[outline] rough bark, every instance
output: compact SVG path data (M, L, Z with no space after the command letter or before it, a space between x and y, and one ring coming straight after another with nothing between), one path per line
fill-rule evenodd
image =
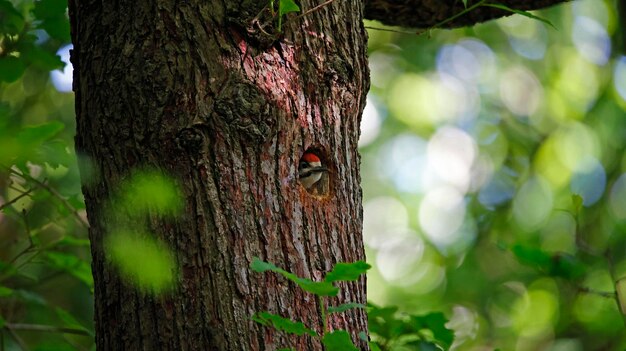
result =
M365 18L379 21L387 25L411 28L429 28L463 11L465 8L461 0L365 0ZM511 15L511 12L489 7L479 7L443 25L445 28L469 26L493 19ZM566 2L571 0L499 0L491 2L503 5L513 9L526 11L539 9ZM468 7L478 2L478 0L468 0Z
M96 347L101 350L270 350L288 346L301 350L321 349L321 345L310 337L286 337L251 322L252 313L266 310L296 319L321 332L317 298L298 290L293 284L273 275L252 273L248 267L254 255L317 281L338 261L351 262L364 258L361 234L362 213L357 144L360 118L369 84L361 2L340 1L284 24L282 36L267 13L261 12L264 1L112 1L70 0L77 123L76 150L90 159L99 177L94 181L84 180L84 193L90 222L95 290ZM175 251L179 274L174 292L160 296L146 295L122 280L107 258L105 240L115 221L105 207L116 187L137 168L156 168L179 180L185 200L185 213L174 220L153 215L146 218L147 228ZM312 196L298 184L297 165L303 151L313 148L331 170L329 178L330 192L325 196ZM368 328L363 310L331 315L330 328L348 329L353 335ZM331 303L365 302L365 279L343 287L341 296ZM312 9L318 2L301 0L302 10Z

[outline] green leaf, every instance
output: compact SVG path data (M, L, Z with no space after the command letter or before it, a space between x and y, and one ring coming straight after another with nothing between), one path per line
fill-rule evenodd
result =
M43 162L45 162L55 169L62 165L67 167L75 162L75 156L69 152L67 142L62 140L52 140L42 144L38 149L41 156Z
M307 334L313 336L317 336L316 332L308 328L302 323L293 321L287 318L282 317L278 315L273 314L266 311L266 312L257 313L252 316L252 320L265 326L272 327L277 330L286 332L290 334L294 334L300 336Z
M467 8L467 1L469 0L462 0L462 2L465 8Z
M60 16L58 17L48 18L42 21L39 27L47 32L51 37L59 40L62 42L68 42L71 40L70 33L70 25L68 19L64 16Z
M292 0L279 0L279 16L281 16L288 13L295 12L299 12L300 10L299 6Z
M49 71L57 69L64 69L65 64L58 55L47 51L40 47L36 45L27 45L21 52L22 56L25 61L30 63L39 68Z
M60 16L65 14L67 7L67 0L41 0L39 1L35 1L34 4L35 5L32 11L33 15L39 20L43 20L49 18Z
M404 323L395 317L395 315L398 309L396 306L380 307L372 303L368 303L367 308L368 324L370 333L375 334L383 338L388 340L396 337L402 333L403 325Z
M521 263L532 267L541 271L545 274L570 279L576 279L580 278L586 274L587 267L584 263L574 256L570 254L560 252L554 253L545 252L539 249L527 247L517 244L510 249L516 256Z
M283 275L297 284L301 288L306 291L314 294L320 296L337 296L340 289L328 282L316 282L306 278L301 278L294 275L295 274L288 273L288 275L283 274Z
M253 259L250 265L250 267L253 271L261 273L268 271L278 272L282 272L285 270L283 270L271 263L260 260L258 257L253 257Z
M82 330L88 333L93 335L93 334L89 329L84 326L73 316L67 311L61 308L57 307L55 311L60 320L63 321L65 327Z
M67 4L67 0L42 0L35 2L35 6L32 11L33 15L39 20L41 21L39 28L44 29L50 36L63 42L70 42L70 30L69 21L66 15Z
M373 342L369 342L370 350L373 351L382 351L380 347L377 343Z
M50 251L45 253L46 261L53 267L65 271L87 285L90 289L93 288L93 278L90 265L73 254Z
M22 59L16 57L10 56L0 57L0 82L13 82L19 79L23 74L26 68L26 66Z
M42 124L33 126L29 126L22 129L17 135L17 139L20 144L25 147L36 147L45 141L50 139L55 136L65 128L64 124L60 122L56 121L53 121Z
M454 332L446 327L445 325L448 321L444 314L440 312L436 312L421 316L410 315L410 321L415 328L413 332L418 333L424 329L432 330L434 342L446 350L451 346L454 339Z
M551 275L568 279L573 280L581 278L586 275L587 270L587 266L579 259L571 254L559 252L552 255L551 267L548 273Z
M254 257L250 267L257 272L263 272L270 271L281 274L286 278L297 284L301 289L319 296L337 296L339 289L328 282L316 282L306 278L299 277L278 267L273 264L263 261L256 257Z
M8 288L3 286L0 286L0 297L5 297L9 296L13 294L13 289Z
M353 281L358 279L361 275L366 273L371 266L363 261L359 261L352 263L338 263L331 272L328 273L325 278L325 281L329 282L342 281Z
M347 303L336 306L329 306L326 310L330 313L339 313L344 312L350 309L359 308L366 308L366 306L362 304L358 303Z
M13 35L17 34L21 32L25 24L22 14L17 11L14 7L12 3L6 0L0 0L0 33L4 33L8 34Z
M540 21L556 29L556 28L549 20L536 16L529 12L515 9L509 7L501 4L495 4L487 3L482 6L487 6L500 9L527 17L536 20Z
M440 351L441 349L434 343L421 340L415 340L405 344L408 346L412 346L411 350L412 349L413 349L421 351Z
M540 269L547 269L550 265L551 257L552 256L541 250L528 247L516 244L511 249L520 262L520 263Z
M346 331L342 330L338 330L325 334L322 341L324 345L328 351L358 351L358 348L354 345L350 336Z

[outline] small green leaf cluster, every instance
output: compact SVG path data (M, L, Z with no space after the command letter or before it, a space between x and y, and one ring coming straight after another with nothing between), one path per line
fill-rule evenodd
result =
M28 67L34 67L46 71L63 68L64 64L54 52L59 45L70 41L70 29L66 13L67 2L63 0L42 0L35 3L34 7L30 12L26 12L24 8L17 8L9 0L0 0L0 82L13 82L19 79L25 72ZM44 30L50 39L42 43L35 34L35 30Z
M372 350L448 350L454 340L454 334L452 330L446 327L447 320L443 313L439 312L435 312L423 315L403 314L398 313L398 308L394 306L390 307L382 307L369 303L367 307L369 327L373 342Z
M272 272L277 273L298 285L302 289L319 297L320 314L324 324L322 336L302 323L266 311L257 313L252 316L253 320L265 326L290 334L301 336L306 334L320 339L328 351L347 351L358 350L347 331L341 330L329 331L327 325L328 313L341 313L354 308L366 308L362 303L347 303L336 306L327 306L323 298L337 296L340 290L333 283L345 281L355 281L372 266L362 261L351 263L339 263L328 273L323 281L317 282L307 278L303 278L278 267L271 263L263 261L255 257L250 266L253 271L260 272Z

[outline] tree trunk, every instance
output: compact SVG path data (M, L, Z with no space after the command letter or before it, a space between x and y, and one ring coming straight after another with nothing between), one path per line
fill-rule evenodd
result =
M362 214L358 148L359 122L369 84L361 2L338 1L297 18L286 15L279 34L277 18L272 18L263 1L186 1L161 0L130 2L70 0L77 121L76 151L90 159L99 177L94 181L82 180L90 222L95 288L96 345L99 350L268 350L289 346L299 350L322 349L312 337L287 337L258 325L249 318L253 313L266 310L303 322L319 332L322 328L317 299L281 278L251 272L248 267L254 255L300 275L319 281L337 261L351 262L364 259L361 231ZM146 221L152 234L166 242L176 255L177 283L174 292L157 296L147 294L124 282L108 259L105 242L114 223L105 208L117 186L136 169L152 167L176 178L182 186L185 213L173 220L152 214ZM305 150L313 150L330 170L319 193L310 194L298 183L298 161ZM367 330L366 317L362 309L332 315L329 328L349 330L357 343L356 333ZM334 303L366 301L363 279L344 288ZM311 10L318 3L304 0L299 3L303 11Z
M392 3L404 17L390 14L384 0L323 2L299 0L302 15L274 16L265 7L270 0L109 1L71 0L69 5L72 34L77 123L76 149L94 166L82 165L84 192L90 222L95 290L96 347L101 350L270 350L288 346L302 351L321 349L320 343L309 337L287 337L251 322L250 315L265 310L302 321L319 332L323 328L317 299L279 277L252 273L248 267L254 255L300 275L319 281L338 261L353 262L364 258L361 230L362 217L357 146L360 118L369 84L366 57L366 36L361 19L366 2L370 16L394 25L427 26L439 22L438 17L460 12L460 0L441 2L410 0ZM124 281L110 261L105 243L121 214L112 215L110 201L119 184L135 170L149 167L175 177L181 186L185 212L174 219L152 214L141 220L152 235L165 242L176 255L176 284L171 292L159 295L149 294ZM298 162L306 150L316 153L330 170L317 190L311 194L298 183ZM368 329L363 310L353 310L331 316L330 329L347 329L353 336ZM365 302L365 280L343 286L341 295L330 303ZM505 14L497 9L486 10L450 24L466 24ZM526 8L526 1L512 0L499 3ZM535 0L533 5L544 6L560 0ZM86 176L92 172L99 176L91 180Z

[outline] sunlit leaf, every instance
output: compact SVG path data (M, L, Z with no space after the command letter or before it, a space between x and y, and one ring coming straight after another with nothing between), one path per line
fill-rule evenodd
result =
M110 235L106 241L106 249L109 254L109 259L119 270L121 276L141 290L151 293L158 293L173 288L174 284L175 263L173 255L167 247L150 236L145 234L124 232L122 231Z
M302 323L293 321L287 318L282 317L268 312L261 312L253 315L252 320L265 326L272 327L277 330L286 332L286 333L298 335L300 336L306 334L313 336L317 336L316 332L308 328Z
M324 345L328 351L358 351L358 349L353 343L349 333L343 330L338 330L325 334L322 341Z
M342 281L353 281L358 279L361 275L366 273L371 266L363 261L359 261L352 263L340 263L336 264L333 270L326 275L325 281L329 282Z
M279 16L281 16L288 13L295 12L299 12L300 10L299 6L292 0L279 0Z

